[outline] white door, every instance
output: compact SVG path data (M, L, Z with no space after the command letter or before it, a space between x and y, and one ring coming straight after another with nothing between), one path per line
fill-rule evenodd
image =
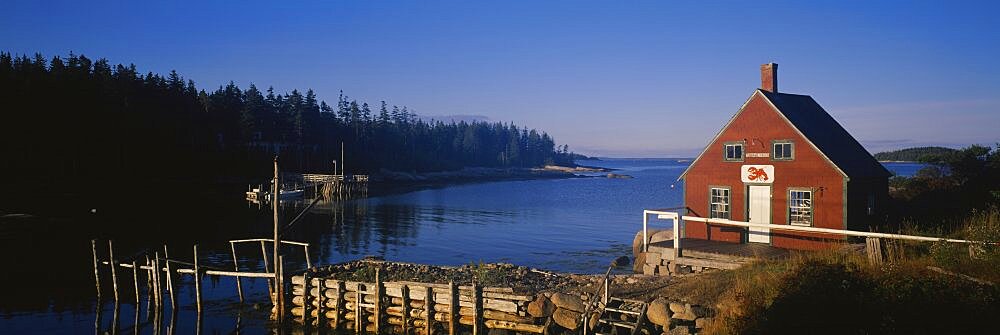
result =
M754 223L760 223L771 224L771 186L749 186L749 222ZM754 228L752 226L749 230L748 242L770 243L770 239L769 228Z

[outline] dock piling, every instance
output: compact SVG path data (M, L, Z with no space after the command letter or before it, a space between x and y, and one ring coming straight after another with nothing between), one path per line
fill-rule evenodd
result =
M112 280L114 293L114 296L116 303L119 299L119 295L117 275L117 269L116 262L114 256L114 252L112 240L108 240L109 254L109 264L111 267Z
M196 298L196 308L200 319L200 315L202 311L202 298L201 281L199 265L198 248L197 244L193 246L194 270L194 279Z
M94 272L95 284L97 295L97 301L100 302L101 298L101 293L99 269L99 262L97 254L96 240L92 240L92 250L93 256Z

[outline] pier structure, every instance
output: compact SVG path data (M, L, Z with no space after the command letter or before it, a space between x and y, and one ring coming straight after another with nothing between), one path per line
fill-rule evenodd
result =
M321 174L300 174L296 177L300 178L305 189L311 189L314 196L332 200L344 200L356 198L364 198L368 197L369 175L347 175L341 174L337 175Z

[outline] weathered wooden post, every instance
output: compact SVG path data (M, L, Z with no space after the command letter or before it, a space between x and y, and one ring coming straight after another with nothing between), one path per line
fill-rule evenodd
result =
M425 295L424 305L425 315L425 335L432 335L434 316L434 295L432 287L428 285L424 287Z
M348 311L344 310L346 308L345 301L346 287L343 281L337 280L336 283L335 320L335 329L340 330L343 315Z
M284 255L279 255L275 264L277 270L276 281L277 286L276 295L277 300L279 304L278 310L279 314L278 319L280 323L284 323L286 311L285 306L285 296L284 279L285 275L284 270Z
M196 308L199 315L199 320L202 310L202 298L201 281L199 263L198 250L198 246L194 244L193 248L194 268L194 279L196 298Z
M117 273L117 265L114 256L113 244L111 240L108 240L109 254L109 264L111 267L112 280L113 284L114 296L116 303L119 299L119 295Z
M311 269L312 268L309 251L309 246L307 243L304 247L305 261L306 261L307 269Z
M175 288L172 281L173 275L173 270L171 266L169 258L168 247L164 244L164 261L166 269L166 279L167 287L172 309L176 309L177 305L176 300Z
M92 240L92 248L94 268L95 286L96 287L98 306L101 299L101 292L99 270L99 262L97 254L96 240Z
M458 335L458 323L460 316L459 311L459 304L458 289L453 281L449 281L449 322L449 335Z
M244 303L244 297L241 284L241 277L236 275L236 285L239 298L241 304ZM239 273L239 266L237 257L235 251L235 242L230 241L233 260L234 262L234 271Z
M359 283L357 283L355 292L356 300L354 304L355 308L355 333L364 333L364 325L363 318L364 320L363 312L364 310L361 306L363 302L362 285Z
M303 289L301 295L300 295L303 302L303 312L301 320L304 325L308 325L310 309L310 283L311 279L309 276L308 270L303 273ZM318 293L322 296L322 290L318 288Z
M381 329L383 318L383 306L382 302L384 293L383 285L380 274L380 267L376 267L375 272L375 286L374 317L375 317L374 322L375 334L381 334Z
M133 278L134 282L135 300L137 311L138 314L138 308L140 301L140 293L138 281L138 272L140 269L135 260L132 261Z
M408 325L410 309L409 289L409 285L405 284L401 286L401 302L402 318L401 316L402 324L402 332L404 335L408 333Z
M483 316L483 300L481 288L474 279L472 285L473 300L474 304L473 313L473 326L472 335L478 335L482 334L485 330Z
M151 272L153 279L154 293L156 310L159 312L163 304L161 290L161 285L160 278L161 274L159 252L155 252Z
M279 229L279 214L280 192L281 189L278 162L278 157L275 155L273 163L273 171L272 194L271 198L273 215L273 256L272 258L275 262L275 275L277 274L281 263L279 257L280 244ZM279 314L278 318L279 322L283 321L283 301L282 297L283 291L282 278L280 275L276 275L274 285L275 305Z
M326 279L325 277L317 278L317 288L318 294L316 298L317 304L317 321L316 323L321 329L327 321L325 314L325 305L328 300L325 295L325 291L327 288Z
M272 268L269 266L268 255L265 243L262 239L260 243L264 268L264 272L272 271L272 273L276 273L276 271L268 270ZM271 297L272 303L275 307L278 304L274 300L274 291L273 278L268 278L267 281L268 285L269 297Z
M153 300L154 300L153 295L154 291L153 289L152 266L148 253L145 256L145 261L147 276L146 285L147 283L147 316L146 320L148 321L151 313Z

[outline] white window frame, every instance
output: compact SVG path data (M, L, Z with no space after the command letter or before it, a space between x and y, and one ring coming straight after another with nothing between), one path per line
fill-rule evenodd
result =
M812 189L796 188L790 188L788 191L787 221L789 225L804 226L812 226L814 221L815 209L815 204L814 193Z
M709 195L709 218L715 218L732 219L732 192L730 187L724 186L710 186ZM718 215L715 213L724 214L724 216ZM715 209L721 207L718 211Z

